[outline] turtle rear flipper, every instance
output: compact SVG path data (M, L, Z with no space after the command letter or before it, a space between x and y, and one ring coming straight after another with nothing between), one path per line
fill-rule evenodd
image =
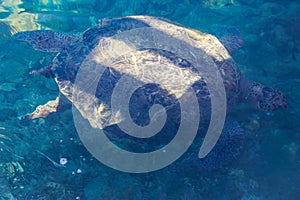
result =
M50 65L44 68L43 69L30 71L30 74L35 74L33 75L37 74L40 74L46 77L47 78L54 78L54 75L52 69L52 65Z
M79 35L75 34L69 34L57 32L49 30L37 30L35 31L28 31L17 33L13 35L13 38L17 40L23 41L29 44L36 50L38 50L44 52L59 52L68 46L79 38Z
M63 111L71 107L72 103L67 100L64 96L60 95L54 100L49 101L45 104L43 105L39 105L33 112L19 118L22 120L26 119L27 120L33 120L39 118L43 118L47 117L50 113L59 112Z
M199 159L196 155L190 157L196 158L191 160L184 160L181 164L184 169L199 170L212 170L220 168L230 163L238 158L239 154L241 154L243 150L243 146L245 138L244 131L240 126L237 121L233 120L229 118L225 121L224 127L220 136L216 144L208 155L203 158Z
M211 169L220 167L229 163L237 159L239 154L241 153L243 149L244 137L244 131L240 126L237 121L229 119L227 119L223 129L222 133L215 146L212 150L207 156L203 158L197 163L199 168Z

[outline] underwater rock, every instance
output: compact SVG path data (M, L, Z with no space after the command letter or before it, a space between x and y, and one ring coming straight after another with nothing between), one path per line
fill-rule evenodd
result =
M9 118L17 117L17 113L14 109L4 108L2 109L0 109L0 114L1 112L0 117L0 121L5 121L11 119Z
M285 151L286 155L287 155L291 162L294 162L297 157L297 156L298 151L299 153L300 145L294 142L291 142L288 144L283 145L281 149L284 151Z
M100 12L108 10L108 9L111 5L112 8L115 3L115 0L103 0L101 1L95 1L95 4L93 8L96 12Z
M260 124L260 116L258 115L252 115L248 117L247 121L246 121L242 123L242 127L246 130L252 132L252 133L260 129L261 125Z
M256 34L247 34L245 37L245 45L254 46L258 44L260 40L260 37Z
M230 173L228 178L227 179L228 183L233 191L234 190L239 191L241 197L238 198L243 200L250 199L262 199L257 197L255 193L256 193L259 186L258 182L255 180L251 179L251 177L248 177L246 173L241 169L232 169Z
M46 88L53 91L57 91L58 89L57 85L56 84L53 80L47 80L46 84L45 85Z
M257 7L257 5L260 5L261 1L262 0L236 0L238 3L253 7Z
M10 92L16 90L16 83L4 83L0 84L0 91Z
M156 4L159 5L163 5L170 4L174 1L172 0L162 0L164 1L160 0L151 0L151 2Z
M71 186L67 185L68 186L52 181L48 181L48 179L40 179L37 184L36 184L30 188L30 189L26 194L24 199L29 200L40 200L38 199L49 200L74 200L80 196L78 194L79 192L71 190Z
M35 106L33 105L32 105L30 100L28 99L18 99L14 104L14 108L17 110L18 114L18 116L20 116L24 115L30 111L30 107ZM28 106L29 105L31 106Z
M0 22L0 31L1 29L0 38L0 44L2 45L4 41L8 41L6 40L11 39L11 30L9 26L10 25L8 25L5 23L1 21Z
M11 13L7 18L2 21L4 21L10 25L16 32L23 30L36 30L40 28L40 25L36 23L35 19L39 17L38 16L37 14L27 13L18 13L22 11L23 10L18 9L14 11L16 12ZM18 2L20 1L15 1ZM11 2L13 2L12 0Z
M221 8L225 6L229 6L234 4L234 1L232 0L205 0L201 3L205 6L215 9Z
M263 4L259 7L258 12L260 16L270 18L270 17L279 15L280 13L286 10L286 8L285 7L275 3L274 3L267 2Z
M23 81L23 77L26 72L28 69L22 64L15 60L16 59L12 57L14 57L20 53L24 54L23 53L25 52L15 52L14 51L15 55L9 55L5 56L5 58L0 64L0 68L2 68L0 75L1 78L3 82L6 82L3 84L7 84L11 86L16 86L14 85Z
M38 18L38 23L46 27L50 28L54 30L59 30L67 32L72 31L72 30L74 26L72 18L64 15L48 14L40 14Z
M19 174L20 174L24 172L24 170L20 163L17 161L10 161L12 162L4 163L0 163L0 199L3 200L15 200L17 199L13 196L8 180L10 179L14 179L18 173Z
M9 185L7 181L4 177L0 177L0 199L3 200L15 200L15 199L10 190Z
M105 175L100 175L100 176L93 179L88 183L84 189L84 193L88 200L111 199L124 199L124 198L134 200L145 199L142 195L141 185L143 185L138 179L128 174L124 174L116 173L115 174Z

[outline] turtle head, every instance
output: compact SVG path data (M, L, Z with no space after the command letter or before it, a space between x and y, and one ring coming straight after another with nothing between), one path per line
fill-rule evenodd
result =
M285 94L284 94L280 91L271 87L264 86L262 89L262 93L259 101L258 102L258 108L264 111L271 111L276 110L280 108L287 108L287 102Z
M242 95L243 101L249 103L253 105L257 108L264 111L269 112L282 108L287 108L288 103L285 94L280 91L277 89L271 87L265 86L259 83L247 80L246 82L242 83Z

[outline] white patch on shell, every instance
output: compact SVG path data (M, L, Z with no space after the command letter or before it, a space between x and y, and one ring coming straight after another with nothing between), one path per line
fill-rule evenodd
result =
M98 45L89 56L88 60L94 61L94 65L98 65L98 67L109 66L121 74L125 74L131 76L140 81L146 83L154 83L159 84L161 88L166 90L177 98L180 98L192 84L200 80L201 76L187 68L181 68L175 65L167 58L156 54L148 50L138 50L124 42L110 38L102 38L100 42L101 45Z
M144 22L148 24L152 27L165 33L177 39L182 40L192 46L195 47L199 48L205 51L206 53L220 62L227 59L230 59L231 57L229 53L219 40L214 36L197 30L187 28L164 21L158 18L147 16L129 16L128 18L138 19L139 20ZM182 37L184 33L187 37Z

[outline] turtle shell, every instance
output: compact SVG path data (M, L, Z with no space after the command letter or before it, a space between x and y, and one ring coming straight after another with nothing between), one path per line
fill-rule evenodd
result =
M227 108L231 109L239 100L240 94L240 81L241 77L239 69L227 50L217 38L212 35L178 25L163 19L149 16L130 16L126 17L101 20L98 25L85 31L82 37L59 53L54 59L52 70L61 93L67 97L79 111L83 117L87 119L91 125L102 129L108 126L122 121L124 117L116 110L111 110L111 97L124 98L113 92L116 87L136 85L135 89L127 90L132 94L128 102L132 107L130 115L137 124L144 125L148 123L150 119L148 113L143 111L148 109L155 104L161 104L168 111L174 110L174 119L169 119L172 121L181 120L176 117L178 113L173 109L178 108L178 99L182 98L182 101L188 101L188 95L184 95L189 87L193 88L196 93L200 107L202 119L210 119L210 93L207 87L207 79L196 65L201 65L203 69L208 69L210 64L216 66L221 77L225 88L227 101ZM127 80L122 79L126 76Z

